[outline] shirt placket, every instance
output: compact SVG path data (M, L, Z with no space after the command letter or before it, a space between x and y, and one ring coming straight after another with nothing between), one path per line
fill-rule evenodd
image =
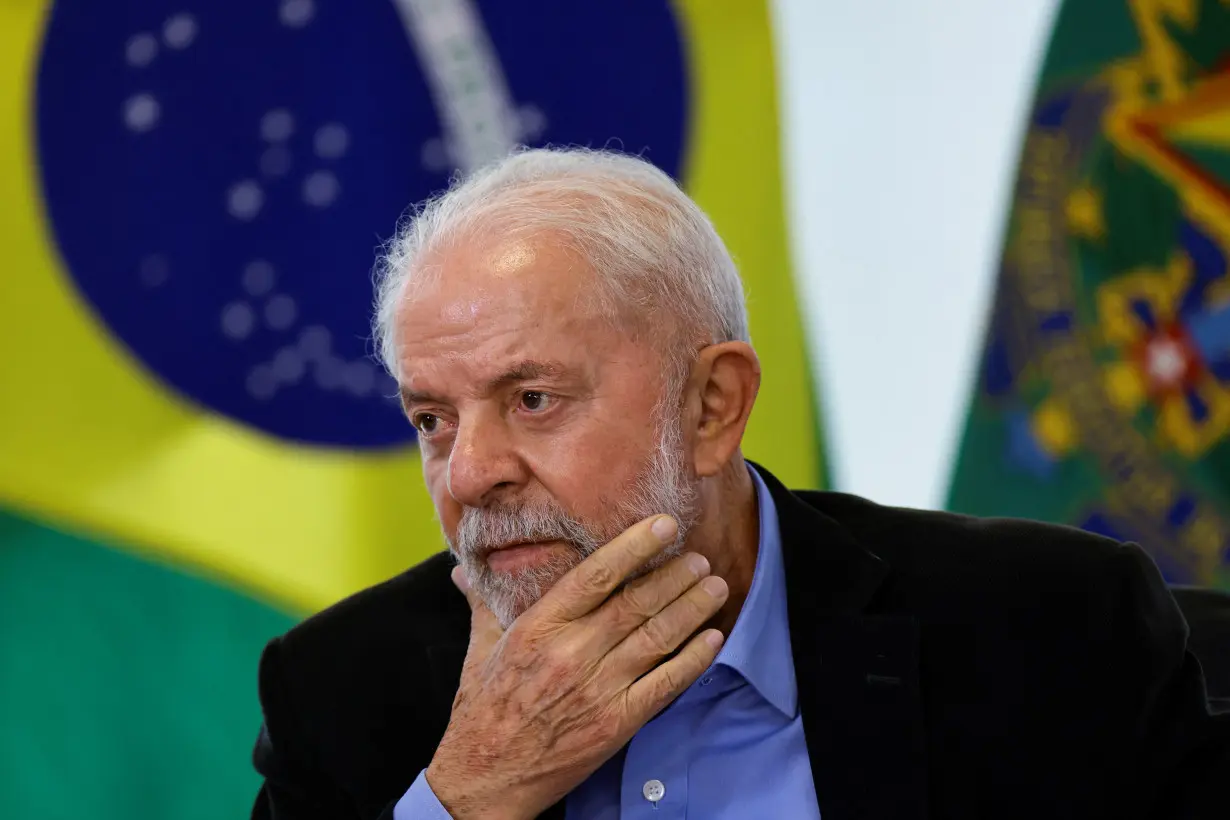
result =
M690 758L690 723L692 719L690 705L678 701L672 708L642 728L628 746L623 768L621 786L621 820L686 820L688 805L688 762Z

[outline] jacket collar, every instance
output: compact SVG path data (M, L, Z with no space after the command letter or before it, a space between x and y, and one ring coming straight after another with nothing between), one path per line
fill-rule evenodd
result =
M764 468L752 462L774 500L780 526L793 659L797 681L798 699L821 816L828 820L887 817L897 820L923 820L927 817L926 742L919 682L918 626L912 617L886 614L877 609L877 598L892 586L891 567L867 549L839 523L784 486ZM429 650L446 723L468 639L468 619ZM565 800L540 815L551 820L564 820Z

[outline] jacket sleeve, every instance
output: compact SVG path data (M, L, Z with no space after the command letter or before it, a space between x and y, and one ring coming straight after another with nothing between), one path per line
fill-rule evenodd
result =
M1140 547L1127 543L1117 553L1103 589L1106 597L1098 596L1110 617L1104 636L1120 691L1107 693L1107 697L1117 702L1122 729L1130 733L1128 764L1122 768L1118 794L1124 798L1122 817L1146 816L1153 820L1199 820L1230 817L1230 726L1230 715L1212 716L1199 663L1187 648L1188 627L1155 564Z
M305 740L303 726L284 679L281 654L281 638L275 638L264 648L259 667L259 695L264 719L253 751L253 763L263 782L252 809L251 820L360 820L346 797L315 764L312 750ZM392 805L385 814L392 820Z

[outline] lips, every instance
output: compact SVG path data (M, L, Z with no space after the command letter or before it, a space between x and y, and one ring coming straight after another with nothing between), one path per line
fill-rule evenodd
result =
M511 541L501 545L490 547L486 547L481 553L484 560L497 553L513 549L525 547L540 546L553 543L551 540L519 540L517 541Z
M498 572L514 572L520 570L529 569L541 564L550 558L550 550L561 545L558 541L549 540L547 541L525 541L511 542L488 551L484 559L491 569Z

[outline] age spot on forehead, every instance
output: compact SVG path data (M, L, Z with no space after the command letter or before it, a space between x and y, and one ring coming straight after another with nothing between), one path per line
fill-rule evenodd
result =
M489 257L489 264L492 271L496 276L505 276L514 275L535 263L537 256L536 248L530 243L524 240L516 240L510 243L503 244L494 249Z

